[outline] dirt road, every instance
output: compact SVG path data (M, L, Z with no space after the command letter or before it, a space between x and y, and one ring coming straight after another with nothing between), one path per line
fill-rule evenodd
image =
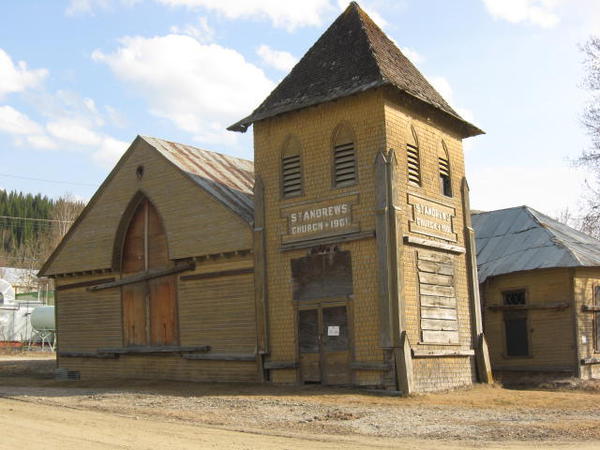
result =
M392 397L362 390L311 386L295 387L138 381L75 382L57 381L52 378L53 362L50 358L0 357L0 448L245 448L429 448L515 448L532 447L600 448L600 394L597 389L569 391L561 390L516 390L482 386L466 390L406 398Z

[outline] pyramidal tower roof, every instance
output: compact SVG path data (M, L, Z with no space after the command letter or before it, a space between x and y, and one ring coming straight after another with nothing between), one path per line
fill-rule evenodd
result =
M252 123L287 112L293 111L389 84L419 101L437 109L455 121L462 129L465 137L483 134L481 130L463 119L443 98L356 2L352 2L308 51L292 70L251 115L230 126L228 130L245 132Z

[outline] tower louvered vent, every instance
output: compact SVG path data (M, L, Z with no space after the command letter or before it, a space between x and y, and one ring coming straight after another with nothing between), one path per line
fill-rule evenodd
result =
M440 182L442 194L446 196L451 197L452 193L450 173L450 168L448 159L444 157L440 156L439 160Z
M302 171L300 155L293 155L282 158L282 182L283 196L287 198L302 195Z
M417 147L407 143L407 159L408 177L408 181L420 185L421 183L420 168L419 155L419 151Z
M353 142L334 146L334 178L335 186L342 186L351 185L355 183L357 179L355 153L354 143Z

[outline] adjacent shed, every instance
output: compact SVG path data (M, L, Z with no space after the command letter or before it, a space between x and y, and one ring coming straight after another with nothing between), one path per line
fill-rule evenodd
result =
M484 318L484 328L489 344L492 366L495 371L531 371L565 373L584 378L600 377L600 242L527 206L506 209L474 214L472 219L476 237L478 271Z

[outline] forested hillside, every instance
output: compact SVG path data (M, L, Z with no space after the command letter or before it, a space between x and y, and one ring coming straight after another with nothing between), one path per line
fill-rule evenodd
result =
M38 268L62 238L72 223L83 208L84 204L76 201L68 195L55 200L42 195L18 192L8 192L0 189L0 266L25 267Z

